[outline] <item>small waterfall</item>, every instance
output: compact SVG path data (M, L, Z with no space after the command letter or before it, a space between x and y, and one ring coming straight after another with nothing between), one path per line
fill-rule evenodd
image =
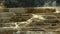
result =
M55 8L56 4L56 2L55 0L52 4L52 6L54 6Z
M51 7L49 6L53 7L56 7L56 1L47 1L49 2L45 2L44 7Z

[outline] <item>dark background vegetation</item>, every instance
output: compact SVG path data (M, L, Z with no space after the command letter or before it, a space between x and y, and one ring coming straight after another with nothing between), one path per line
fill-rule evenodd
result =
M10 8L15 7L41 7L45 5L43 4L50 1L54 2L52 1L57 1L57 5L59 5L60 4L60 0L0 0L1 1L5 1L3 2L5 6L6 7Z

